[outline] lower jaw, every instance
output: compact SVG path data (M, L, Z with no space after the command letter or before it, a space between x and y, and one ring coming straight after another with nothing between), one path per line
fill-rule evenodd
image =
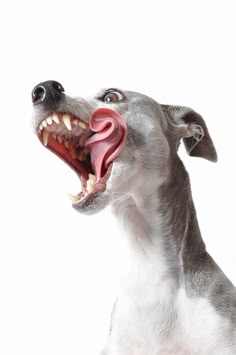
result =
M105 191L106 189L106 184L111 174L112 168L112 162L109 166L107 171L105 175L98 181L92 186L91 191L89 191L83 187L83 189L78 195L74 196L70 195L72 202L72 204L74 207L79 205L85 202L87 202L95 198L97 194L99 194Z

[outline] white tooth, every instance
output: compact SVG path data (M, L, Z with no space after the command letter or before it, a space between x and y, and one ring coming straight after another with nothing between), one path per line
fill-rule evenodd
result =
M88 193L89 193L93 192L94 186L89 179L88 181L87 179L87 184L86 188Z
M88 193L90 193L94 191L94 186L96 182L96 178L95 175L91 174L89 174L89 179L87 180L87 184L86 188Z
M87 195L88 194L87 191L82 191L84 192L77 195L78 196L71 195L73 194L68 193L69 197L71 200L73 204L77 203L84 199Z
M47 146L48 142L48 138L49 134L45 129L43 132L43 142L44 146Z
M75 126L79 125L79 122L76 118L74 121L73 119L73 123Z
M74 196L73 194L69 193L68 194L68 195L70 199L72 202L73 203L74 203L78 200L78 196Z
M68 114L64 114L62 117L62 119L64 123L67 128L67 129L71 131L71 125L70 116Z
M65 141L64 144L67 149L69 148L69 142L67 141Z
M57 140L58 140L61 145L62 143L62 138L59 136L57 136Z
M60 122L58 116L55 114L53 114L52 117L52 119L55 123L60 124Z
M93 186L94 186L96 182L96 178L95 175L91 174L89 174L89 180Z
M42 122L39 127L40 131L41 129L41 132L44 127Z
M55 133L53 133L52 136L56 141L57 137Z
M52 123L52 119L53 118L49 117L46 119L47 123L47 124L51 125Z
M86 129L87 126L86 125L84 122L79 122L79 126L84 129Z
M45 119L42 123L43 127L45 128L47 125L47 121Z

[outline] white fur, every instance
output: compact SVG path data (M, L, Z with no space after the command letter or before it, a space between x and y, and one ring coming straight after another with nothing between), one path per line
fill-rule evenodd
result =
M154 219L151 211L146 211L146 216L139 210L133 198L128 196L121 201L114 203L113 209L125 231L125 237L128 243L128 254L121 281L121 289L115 309L112 324L112 331L105 349L107 354L112 355L232 355L236 353L236 348L232 349L228 343L229 339L224 334L229 334L230 326L229 322L217 314L208 300L201 298L189 298L182 286L181 271L173 256L172 264L170 268L170 259L167 260L162 248L163 231L159 224L158 228L159 238L151 238L153 221L158 225L157 215ZM178 272L174 272L176 267Z
M162 288L163 284L160 281L160 285L153 285L151 292L155 292L157 296L156 302L152 304L146 303L145 291L142 295L139 288L139 297L132 297L124 292L119 295L120 299L117 305L114 326L108 346L109 351L109 355L191 355L231 355L235 354L235 349L230 349L227 345L228 339L224 336L230 329L228 322L216 314L213 308L207 300L199 298L189 299L183 288L176 292L169 286ZM171 337L167 337L170 331ZM176 316L175 323L172 321Z

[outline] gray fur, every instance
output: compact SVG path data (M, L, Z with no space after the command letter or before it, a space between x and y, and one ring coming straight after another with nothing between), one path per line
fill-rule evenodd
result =
M204 158L213 161L217 160L216 151L204 120L201 116L190 108L178 106L161 105L152 99L138 93L123 91L124 100L110 105L102 103L101 97L106 90L104 90L94 97L86 100L80 98L74 99L64 95L62 99L51 111L69 112L88 123L91 113L98 107L108 106L120 113L127 123L128 133L125 147L113 163L112 174L106 190L101 194L95 195L93 199L75 206L78 211L88 214L95 213L111 204L115 213L119 219L128 220L132 225L132 219L135 215L143 227L142 234L147 236L147 241L140 238L139 242L147 256L151 259L155 253L155 242L160 238L159 231L153 232L156 218L160 222L162 233L161 245L163 249L163 254L169 268L168 272L176 281L176 288L184 287L189 298L204 298L209 300L217 312L231 323L231 332L224 335L230 339L235 336L236 324L236 289L224 274L208 253L200 231L191 192L189 176L177 153L180 142L183 140L187 151L190 155ZM138 166L147 182L156 181L155 189L145 190L140 189L134 190L132 171ZM38 105L35 110L35 128L51 112L42 105ZM166 338L171 336L171 325L166 325L164 330ZM168 320L172 319L172 326L175 322L176 315L174 310ZM115 322L117 303L113 313L112 324ZM154 246L150 251L147 247L148 243ZM126 200L126 205L121 204L122 199ZM150 221L150 212L154 217ZM232 339L233 346L236 340ZM133 213L134 208L138 209Z

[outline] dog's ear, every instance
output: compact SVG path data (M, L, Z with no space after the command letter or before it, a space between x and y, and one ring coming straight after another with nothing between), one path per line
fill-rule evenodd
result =
M175 106L162 105L163 110L171 127L177 132L177 136L179 139L183 138L183 140L186 150L190 156L201 157L209 160L213 162L217 162L217 154L213 143L204 120L200 115L193 110L187 107Z

